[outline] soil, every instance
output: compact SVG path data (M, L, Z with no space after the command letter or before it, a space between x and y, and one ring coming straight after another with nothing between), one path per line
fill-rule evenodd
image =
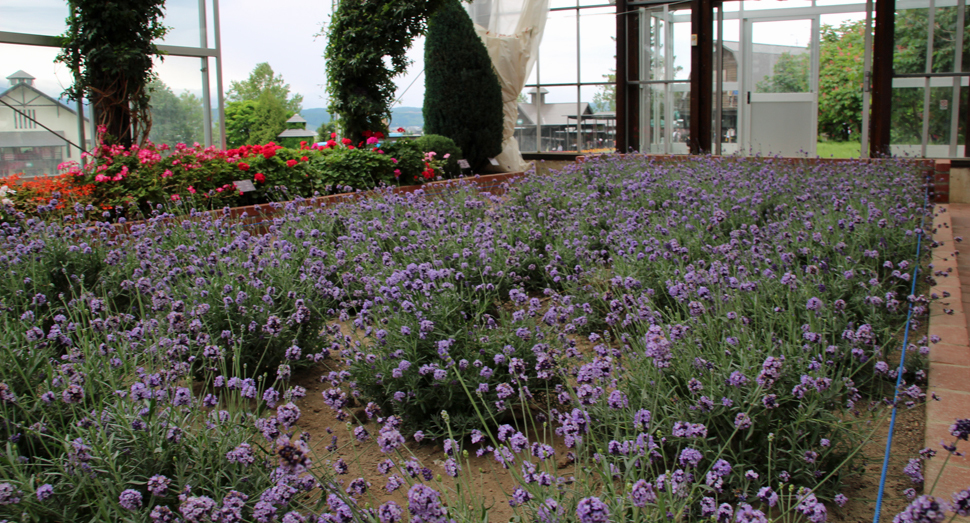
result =
M338 477L344 485L361 476L371 484L368 496L371 507L392 499L406 508L406 487L392 494L385 493L386 477L378 472L377 465L389 457L397 461L398 457L382 454L375 439L380 426L373 420L366 420L359 405L351 410L361 421L372 437L364 443L355 440L352 430L359 423L352 419L348 422L337 421L333 412L323 401L321 392L330 385L319 381L321 375L340 368L331 361L294 375L293 383L307 388L307 396L297 403L302 412L299 428L311 435L311 445L325 466L332 469L332 462L342 457L349 466L349 473ZM908 460L917 456L923 446L925 427L925 407L920 405L910 409L900 409L897 416L882 508L882 520L886 522L910 503L903 492L910 487L920 490L902 471ZM857 462L862 473L849 479L843 492L850 500L843 508L829 507L829 521L849 523L867 523L873 520L883 457L889 424L888 418L862 450ZM516 484L516 479L488 454L479 458L472 454L462 464L464 481L488 509L488 521L505 522L516 514L507 502ZM438 489L449 489L453 497L459 488L444 474L443 463L448 458L439 442L419 442L409 441L400 456L415 458L434 472ZM556 447L556 455L565 456L565 446L555 438L539 438ZM340 448L332 454L322 448L329 444L334 435ZM573 469L563 461L559 465L559 475L569 476ZM529 434L531 440L537 435Z
M909 459L917 457L924 444L925 424L925 405L919 405L911 409L899 408L897 414L881 511L881 521L889 521L910 503L904 493L905 489L914 488L921 493L920 485L914 484L902 471ZM862 450L859 464L863 469L862 474L849 480L843 492L850 500L842 509L830 507L830 520L849 523L867 523L873 521L883 460L889 427L888 418ZM890 415L889 409L885 409L884 415Z

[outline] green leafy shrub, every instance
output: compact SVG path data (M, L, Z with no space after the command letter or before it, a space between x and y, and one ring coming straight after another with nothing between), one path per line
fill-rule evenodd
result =
M429 19L425 53L426 90L423 112L426 132L450 137L463 152L472 167L476 169L501 152L503 135L503 104L501 87L486 48L475 31L471 20L458 0L449 0Z
M445 162L444 173L446 178L456 178L461 176L461 170L458 165L457 160L462 158L463 151L452 139L445 136L433 134L427 134L417 139L417 144L423 153L427 153L432 152L436 153L436 159Z
M406 185L421 177L422 172L425 168L424 157L424 153L416 141L404 138L384 145L383 149L386 155L396 160L395 165L395 169L400 172L395 174L396 178L401 185Z
M320 183L335 187L337 192L347 192L343 187L360 188L369 188L376 187L383 183L393 183L395 164L387 154L375 154L372 150L356 148L354 149L339 149L322 157L322 168L318 176Z

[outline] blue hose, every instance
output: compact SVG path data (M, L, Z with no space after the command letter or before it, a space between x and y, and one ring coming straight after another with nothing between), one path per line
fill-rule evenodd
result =
M908 310L902 347L894 392L893 405L887 440L882 467L873 523L879 523L881 512L881 507L884 495L889 460L898 407L897 408L899 388L901 384L904 370L905 356L908 345L908 338L913 310L913 302L910 302ZM925 218L925 212L921 218L920 233L917 237L917 248L911 287L911 295L915 294L916 283L919 270L919 258ZM928 185L924 203L924 210L928 205L929 185Z

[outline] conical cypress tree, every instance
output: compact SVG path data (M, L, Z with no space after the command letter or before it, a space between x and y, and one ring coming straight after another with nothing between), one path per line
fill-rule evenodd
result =
M449 0L429 19L425 50L425 66L424 133L441 135L451 138L461 150L473 168L481 167L489 158L498 155L502 151L503 111L501 87L484 44L475 32L471 19L457 0Z

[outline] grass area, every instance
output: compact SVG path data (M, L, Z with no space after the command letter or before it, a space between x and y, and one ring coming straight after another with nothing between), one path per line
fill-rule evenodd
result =
M860 158L861 146L860 142L854 141L843 142L827 141L819 141L817 145L817 155L822 158Z

